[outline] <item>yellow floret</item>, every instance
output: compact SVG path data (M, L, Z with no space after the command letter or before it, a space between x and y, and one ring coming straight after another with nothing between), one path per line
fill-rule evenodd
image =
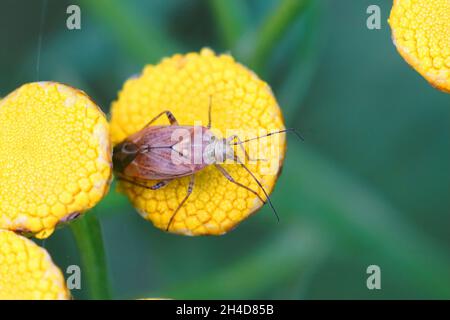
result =
M113 143L118 143L130 135L142 129L148 121L164 110L170 110L181 125L207 125L209 100L212 96L212 130L222 136L230 136L233 130L238 130L241 138L247 138L284 128L281 112L269 86L244 66L238 63L228 54L218 55L208 49L204 49L199 53L179 54L164 59L157 65L147 65L139 77L127 80L117 99L112 105L111 133ZM212 165L195 174L195 183L193 193L175 217L168 231L188 235L219 235L227 232L262 206L262 202L253 193L237 186L229 181ZM128 196L141 215L159 228L165 230L173 213L186 194L189 176L171 181L165 188L154 191L127 183L121 183L120 187ZM264 154L253 154L252 158L262 158L266 160L247 163L248 167L260 180L268 192L272 191L284 158L285 146L285 136L275 135L263 141ZM239 164L223 164L225 168L235 180L257 191L264 198L263 194L256 183ZM255 148L263 139L246 144L247 150ZM167 118L162 118L155 123L168 125ZM236 153L244 160L243 152L236 146Z
M10 231L0 230L0 300L11 299L27 300L58 299L70 299L70 294L66 286L64 278L59 268L54 264L46 250L38 246L33 242Z
M24 85L0 101L0 229L4 229L34 234L39 238L47 238L59 222L66 221L91 208L101 199L108 189L111 173L111 155L108 124L103 113L89 97L81 91L61 84L50 82L41 82Z
M435 87L446 92L450 92L450 0L394 0L389 22L392 30L393 40L399 52L403 58Z

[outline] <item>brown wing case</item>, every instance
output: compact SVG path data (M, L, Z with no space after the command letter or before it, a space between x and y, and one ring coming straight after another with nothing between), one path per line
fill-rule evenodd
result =
M202 157L198 158L198 152L202 156L203 149L202 144L194 143L194 127L190 126L150 126L131 136L127 140L137 145L140 151L134 160L125 169L123 173L127 176L139 179L158 180L167 180L190 175L200 170L205 167ZM198 131L201 135L207 128L198 127Z

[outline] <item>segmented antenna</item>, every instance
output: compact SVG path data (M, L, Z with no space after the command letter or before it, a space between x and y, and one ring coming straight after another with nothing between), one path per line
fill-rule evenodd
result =
M290 132L294 133L300 140L304 141L304 139L298 131L294 128L290 128L282 130L273 132L260 136L248 139L242 141L236 142L231 143L231 145L239 145L244 143L262 138L271 136L275 134Z

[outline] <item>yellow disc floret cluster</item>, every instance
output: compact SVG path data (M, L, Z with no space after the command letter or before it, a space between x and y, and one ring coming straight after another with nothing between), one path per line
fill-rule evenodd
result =
M108 124L104 115L85 93L68 86L51 82L41 82L24 85L0 101L0 228L25 233L35 234L39 238L46 238L51 234L58 223L67 221L93 207L107 192L111 174L111 155Z
M0 300L11 299L70 299L70 293L66 287L64 278L59 268L54 265L51 258L45 250L26 238L18 235L13 232L5 230L0 230Z
M389 22L392 30L393 40L401 56L414 68L434 86L446 92L450 92L450 0L394 0Z
M245 67L237 62L228 54L217 55L209 49L204 49L199 53L178 54L164 59L157 65L147 65L140 76L128 80L119 94L118 100L112 104L111 134L113 143L118 143L130 135L142 129L148 121L164 110L170 110L181 125L206 125L208 121L208 109L210 96L212 101L212 130L226 137L235 129L245 138L267 132L283 129L284 125L280 109L268 85ZM168 231L188 235L217 235L225 233L263 205L256 195L230 182L212 165L195 174L194 191L174 219ZM186 194L189 177L172 180L165 188L154 191L125 182L121 183L121 187L144 218L153 222L156 227L165 230L173 213ZM272 191L284 157L285 147L285 139L283 135L279 135L272 139L266 139L264 152L257 155L265 160L247 163L248 167L262 183L268 192ZM222 165L234 179L258 192L264 198L263 194L254 180L238 163ZM161 118L154 124L169 125L167 119ZM236 147L236 154L241 150ZM155 182L150 180L149 185Z

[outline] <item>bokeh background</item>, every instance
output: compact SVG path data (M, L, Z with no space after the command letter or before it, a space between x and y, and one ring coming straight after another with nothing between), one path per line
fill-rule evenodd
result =
M392 43L387 21L392 1L372 0L226 0L158 0L146 1L94 0L88 1L34 0L0 0L0 97L25 83L40 80L55 80L83 89L107 112L126 78L141 71L145 64L156 63L164 56L198 50L207 45L218 52L230 52L239 61L251 67L271 85L285 115L287 126L298 128L306 138L303 144L290 137L284 170L272 196L282 217L278 224L266 207L225 236L191 238L167 234L158 230L138 215L125 197L114 190L91 212L100 219L105 246L112 297L130 299L145 297L195 298L370 299L450 298L450 95L435 90L401 59ZM82 263L70 228L61 228L47 240L39 243L48 249L56 263L64 270L69 265ZM381 6L382 30L368 30L366 8L372 4ZM81 7L81 30L68 31L66 8L71 3ZM368 290L366 268L372 264L380 265L382 290ZM82 281L82 290L71 291L75 298L90 298L89 287Z

